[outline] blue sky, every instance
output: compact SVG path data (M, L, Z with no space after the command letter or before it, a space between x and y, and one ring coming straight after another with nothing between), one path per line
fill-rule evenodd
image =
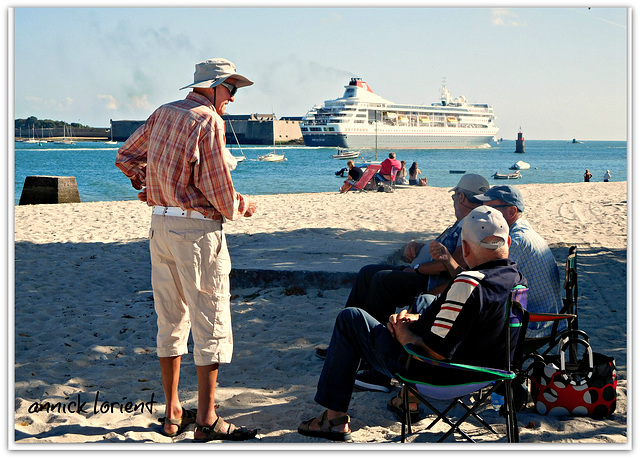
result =
M319 8L198 7L184 8L62 8L20 7L14 10L13 49L14 118L33 116L106 127L111 119L146 119L158 105L185 97L186 92L178 89L192 82L195 63L214 56L231 59L241 73L256 81L252 87L240 89L227 114L272 113L281 116L303 116L312 105L341 96L351 76L362 77L377 94L398 103L429 104L438 101L443 77L454 98L463 94L469 102L493 104L501 137L514 139L521 125L527 139L626 140L629 97L627 9L602 7L528 8L488 7L426 8L427 2L410 2L408 8L384 8L382 3L367 7L342 8L331 5Z

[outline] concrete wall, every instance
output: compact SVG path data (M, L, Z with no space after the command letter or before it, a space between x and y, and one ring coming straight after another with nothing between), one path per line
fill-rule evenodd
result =
M271 114L253 114L251 115L226 115L222 117L225 119L227 143L233 145L237 143L234 135L234 131L240 144L253 145L272 145L275 139L276 143L302 141L302 134L299 126L300 118L283 118L278 120Z
M300 118L287 118L275 119L274 114L253 114L249 115L224 115L227 143L231 145L236 145L234 130L238 138L239 143L245 145L273 145L275 132L275 143L298 142L302 144L302 137L299 125ZM110 120L113 131L113 140L124 142L146 121L133 120ZM68 128L65 136L110 139L110 128L97 128L73 129L70 136ZM52 128L41 130L36 130L36 138L55 138L63 136L63 128ZM29 138L30 134L22 131L22 138ZM19 132L16 128L15 137L19 138Z
M129 120L122 120L118 121L110 120L113 127L113 140L120 142L126 141L140 126L144 124L146 120L141 121Z

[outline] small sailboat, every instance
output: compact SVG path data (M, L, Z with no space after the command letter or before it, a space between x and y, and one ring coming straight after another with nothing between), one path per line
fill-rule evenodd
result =
M113 128L111 128L110 131L110 140L104 142L104 144L109 145L115 145L119 142L113 140Z
M35 139L35 128L36 127L32 126L32 134L30 138L24 141L24 143L28 143L32 144L34 143L38 143L38 140Z
M231 156L235 159L236 163L238 163L244 161L246 158L243 152L241 155L242 156L236 156L231 148L228 151Z
M60 144L69 145L76 144L71 139L67 139L66 136L66 124L64 124L63 127L63 138L60 140L55 141L54 144Z
M275 130L274 128L273 137L273 152L265 154L266 155L261 155L257 157L258 161L273 162L278 162L286 160L284 153L276 153L275 144ZM275 114L273 114L274 118L275 121Z
M258 156L257 160L261 161L272 162L277 162L281 161L286 160L284 153L280 154L276 153L274 149L274 152L263 155Z
M244 161L246 158L243 151L236 134L230 119L226 120L229 124L233 133L235 139L239 149L240 149L241 156L237 156L233 154L234 153L230 150L229 149L229 154L235 159L237 163Z

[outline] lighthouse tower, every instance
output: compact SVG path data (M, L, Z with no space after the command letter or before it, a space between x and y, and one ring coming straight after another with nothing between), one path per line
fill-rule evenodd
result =
M521 127L520 128L516 142L516 148L515 153L525 153L525 150L524 145L525 141Z

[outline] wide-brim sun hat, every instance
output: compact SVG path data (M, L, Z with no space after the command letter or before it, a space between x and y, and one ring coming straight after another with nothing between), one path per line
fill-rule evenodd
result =
M232 78L236 81L235 86L239 88L252 85L254 82L246 77L236 72L236 66L230 61L223 58L207 59L195 65L194 82L179 89L194 88L212 88L222 83L228 78Z

